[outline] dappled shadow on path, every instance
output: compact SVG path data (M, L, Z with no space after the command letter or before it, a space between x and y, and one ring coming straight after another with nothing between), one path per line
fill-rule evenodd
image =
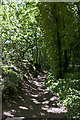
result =
M51 94L48 87L45 86L46 75L41 74L36 78L31 79L33 80L25 80L23 81L21 89L20 89L18 98L16 100L12 100L7 103L8 102L3 103L3 117L7 116L8 117L22 117L24 118L19 118L19 120L25 118L46 118L46 119L47 120L47 118L59 118L66 120L64 114L68 111L64 108L63 104L60 108L57 106L57 102L59 101L59 97L57 97Z

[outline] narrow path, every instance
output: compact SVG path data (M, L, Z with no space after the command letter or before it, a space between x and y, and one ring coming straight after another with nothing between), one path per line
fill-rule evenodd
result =
M6 116L7 116L7 119L5 120L9 120L9 116L10 117L11 117L15 120L14 117L22 117L21 119L19 118L19 120L22 120L24 118L55 118L59 120L59 119L64 120L66 120L65 115L64 115L67 111L64 107L63 105L59 108L56 103L59 101L59 97L57 97L51 94L48 87L45 86L46 74L41 74L39 75L38 76L38 77L31 80L24 80L22 84L22 87L20 91L19 96L16 100L12 100L8 103L3 103L3 117ZM11 118L10 119L12 120Z

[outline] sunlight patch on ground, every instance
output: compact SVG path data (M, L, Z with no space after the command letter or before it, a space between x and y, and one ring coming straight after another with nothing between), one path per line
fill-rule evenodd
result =
M41 103L43 104L48 104L50 102L47 100L43 102Z
M32 118L37 118L37 116L35 115L33 115Z
M43 98L43 100L46 100L46 98Z
M38 86L44 86L44 84L45 83L41 82L34 81L35 85Z
M19 108L24 110L28 110L28 108L23 106L19 106Z
M15 101L11 101L15 104L17 104L17 102Z
M34 97L38 97L38 95L33 95L33 94L30 96Z
M10 111L6 111L8 112L4 112L3 115L11 117L14 117L14 115L12 115Z
M38 89L38 90L44 92L46 90L39 88Z
M17 110L13 110L12 108L11 112L15 113L16 111Z
M4 120L22 120L26 117L16 117L12 118L8 118Z
M45 91L44 94L46 94L50 91Z
M43 110L47 111L49 107L48 105L44 105L46 106L42 107L42 111Z
M60 99L59 98L55 96L54 96L49 100L52 101Z
M44 105L46 106L42 107L42 110L44 110L48 112L49 113L66 113L68 111L63 109L65 108L59 108L49 107L48 105Z
M41 116L46 115L44 113L40 112L40 114Z
M62 113L65 112L63 113L67 112L67 111L60 108L52 108L52 107L48 109L47 112L54 113Z
M48 86L45 90L45 91L49 91L49 87Z
M33 108L34 107L30 106L30 109L33 110Z
M41 77L39 74L37 78L40 80L42 79L43 82L46 78L46 75L45 77Z
M40 104L42 102L39 102L35 99L30 99L33 100L34 103L36 104Z
M20 95L19 97L23 102L24 100Z

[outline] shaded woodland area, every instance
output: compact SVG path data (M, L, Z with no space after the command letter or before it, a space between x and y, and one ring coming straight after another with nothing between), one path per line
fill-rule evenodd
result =
M41 101L36 101L36 105L38 102L41 106L35 105L31 106L33 110L29 117L33 117L34 118L38 117L45 118L46 115L48 119L49 117L54 118L55 114L57 119L65 119L63 120L70 119L76 119L74 120L80 119L80 2L38 2L39 3L34 2L14 1L15 0L9 1L3 1L0 6L1 10L1 22L2 26L1 30L2 38L1 36L2 42L2 63L1 67L2 71L2 77L0 85L2 86L3 113L6 109L11 109L10 106L6 106L9 102L13 107L15 102L16 110L17 111L15 115L19 117L20 113L17 113L18 111L19 104L18 102L22 103L21 99L26 106L27 99L31 101L28 107L22 109L29 110L30 104L33 104L31 100L35 101L31 96L33 96ZM26 112L22 115L26 117L32 111ZM50 109L50 105L55 106L55 109ZM19 97L24 94L24 100ZM62 118L59 116L66 111ZM43 110L45 110L48 112L41 112L42 108L43 107ZM42 105L47 104L47 108ZM61 105L64 106L65 109L62 109ZM42 102L46 99L47 103ZM52 103L50 104L50 99ZM40 108L37 109L37 106ZM27 95L23 93L27 93ZM54 99L52 100L52 96ZM47 91L45 90L50 89ZM38 113L35 112L38 111ZM55 101L56 98L56 103Z

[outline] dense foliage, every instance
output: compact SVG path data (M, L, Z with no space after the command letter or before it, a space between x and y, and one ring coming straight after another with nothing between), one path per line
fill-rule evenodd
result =
M70 116L75 118L79 118L80 116L80 112L79 114L80 108L80 60L80 8L80 3L50 3L44 2L40 3L24 2L19 2L17 1L13 2L5 1L7 2L2 2L2 18L1 16L2 24L2 51L3 51L2 55L3 67L2 65L3 75L3 79L5 79L3 83L4 87L3 86L3 91L6 91L7 88L14 93L18 91L18 89L16 89L20 87L21 80L23 80L27 78L28 77L37 77L38 72L43 68L48 69L49 71L48 76L48 80L46 84L49 86L52 93L61 97L61 101L59 102L63 102L70 112ZM14 91L10 89L12 89L13 86Z
M48 60L50 71L48 75L49 79L49 80L46 84L49 86L52 93L61 97L61 101L59 102L63 102L65 106L69 109L70 114L69 116L78 119L76 118L80 118L80 29L78 25L80 25L80 7L79 3L40 3L39 6L41 14L42 24L42 26L44 30L44 36L47 54L49 55Z
M64 103L65 107L67 107L67 108L69 112L67 115L71 120L72 116L73 118L78 119L79 119L80 115L80 89L79 85L80 83L80 79L73 79L75 78L71 76L70 78L70 76L63 79L60 79L56 80L52 77L55 77L49 73L48 72L48 77L49 81L45 84L49 86L52 93L58 96L60 96L60 100L61 99L59 103L56 104L58 105L59 107L61 103Z
M65 73L70 69L79 69L79 61L80 63L79 54L79 48L80 50L79 43L79 26L78 28L79 21L77 11L78 13L76 4L70 3L42 3L42 4L38 6L40 6L40 10L42 14L41 14L44 32L46 48L47 53L49 53L49 62L51 63L50 66L52 70L54 75L56 78L60 78L64 77Z

